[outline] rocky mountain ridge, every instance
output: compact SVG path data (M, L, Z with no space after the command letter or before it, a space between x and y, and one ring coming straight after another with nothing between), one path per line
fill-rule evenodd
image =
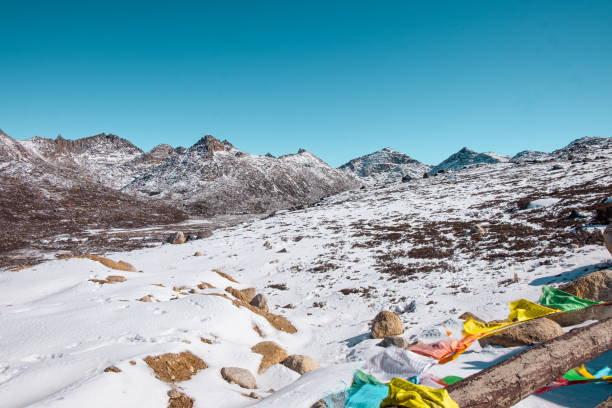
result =
M422 163L405 154L387 147L383 149L354 159L339 167L342 170L353 173L374 183L381 182L387 183L400 180L406 176L413 178L422 176L422 174L430 170L431 166Z

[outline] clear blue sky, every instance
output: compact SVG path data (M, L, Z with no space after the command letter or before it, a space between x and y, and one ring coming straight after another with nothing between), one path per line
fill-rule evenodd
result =
M116 133L146 150L159 143L189 146L205 133L226 139L245 152L283 154L305 147L334 166L389 145L427 163L437 163L463 146L512 155L522 149L553 150L582 135L612 136L612 1L400 1L396 2L350 1L141 2L69 2L61 1L0 2L2 29L0 37L0 128L18 140L35 136L77 138L104 132Z

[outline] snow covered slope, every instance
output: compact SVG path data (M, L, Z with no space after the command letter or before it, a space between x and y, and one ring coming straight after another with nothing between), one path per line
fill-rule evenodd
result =
M478 153L465 147L453 154L439 164L432 168L429 172L431 174L435 174L442 170L459 170L471 165L480 164L491 164L509 161L509 157L490 152L484 153Z
M169 352L190 351L205 361L209 367L174 386L195 400L194 407L246 407L257 403L249 392L268 397L271 388L278 391L258 406L307 408L327 392L342 391L360 362L383 349L369 335L369 323L380 310L404 310L414 300L416 310L400 314L407 339L434 342L447 331L461 330L456 318L467 310L486 320L506 318L509 302L521 298L537 300L543 284L558 285L600 268L612 268L611 256L603 246L596 213L612 194L611 149L596 148L593 160L475 166L410 183L344 192L303 210L279 212L268 218L221 229L206 239L106 255L133 264L138 272L115 271L89 259L54 260L18 272L0 271L0 396L3 407L167 407L171 385L156 378L142 358ZM609 384L565 387L521 401L522 408L593 407L609 394ZM293 354L306 354L325 368L299 378L296 373L277 363L263 374L256 373L262 357L250 350L258 341L274 341ZM468 376L520 350L473 346L455 361L432 368L432 374ZM271 312L287 318L298 330L293 335L277 329L265 318L233 303L225 287L253 288L267 297ZM242 389L221 379L222 367L243 367L254 373L258 384L255 390ZM612 363L610 351L586 366L594 371ZM89 279L103 279L110 275L124 275L125 282L101 285ZM234 151L227 146L211 145L208 149L227 155ZM231 276L238 284L218 274L215 268ZM103 372L111 364L122 372ZM137 301L149 294L153 302ZM528 205L546 200L547 206ZM573 209L582 216L571 216Z
M231 213L260 213L318 201L323 197L360 186L359 180L352 175L331 167L310 153L302 149L298 153L277 158L266 156L251 155L238 150L226 141L222 142L211 136L205 136L190 148L171 156L159 165L124 187L123 191L139 194L146 197L154 197L180 205L192 214L209 215Z
M374 183L380 182L386 183L400 180L407 175L413 178L420 178L425 173L431 169L431 166L422 163L414 159L407 155L389 148L385 148L378 151L352 160L341 166L340 169L351 172Z
M158 164L174 152L173 148L167 145L159 145L150 152L146 153L128 141L115 135L102 133L97 135L75 140L69 140L58 136L55 140L46 138L36 137L18 142L39 157L53 164L79 171L93 180L106 186L117 189L121 188L146 171Z

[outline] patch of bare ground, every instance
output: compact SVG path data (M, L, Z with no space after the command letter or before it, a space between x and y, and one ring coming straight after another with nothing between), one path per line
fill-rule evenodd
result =
M205 369L208 367L204 361L189 351L186 351L178 354L168 353L157 356L148 356L143 359L151 368L154 372L157 378L163 381L171 383L185 381L189 379L200 370Z

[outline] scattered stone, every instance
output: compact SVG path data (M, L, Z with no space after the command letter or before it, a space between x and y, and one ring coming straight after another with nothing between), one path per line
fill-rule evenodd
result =
M605 228L605 229L603 233L604 241L606 247L612 256L612 223Z
M121 371L118 367L114 366L109 366L104 369L104 372L112 372L117 373L121 372Z
M484 235L485 233L485 231L483 227L479 225L475 225L470 228L470 232L471 234L475 234Z
M181 292L181 291L189 289L188 288L188 287L184 285L180 285L182 286L175 286L173 287L173 291L177 292Z
M392 346L400 348L405 348L409 346L410 342L406 339L402 337L396 336L387 336L377 345L384 347L388 347Z
M254 324L253 327L254 331L261 337L265 337L265 335L262 330L261 330L257 324Z
M588 299L594 301L607 301L612 300L612 270L601 270L599 271L593 272L560 286L559 289L572 294L581 298Z
M318 369L320 366L316 361L309 357L304 355L290 355L282 361L282 364L288 368L302 375L304 373Z
M190 379L198 371L208 367L204 361L189 351L186 351L178 354L172 353L168 353L157 356L148 356L143 359L153 370L157 378L163 381L171 383L183 381Z
M198 289L203 290L212 288L216 288L214 286L206 282L203 282L197 285Z
M139 301L144 302L149 302L149 303L153 301L153 295L149 294L149 295L144 296L138 299Z
M121 260L117 262L110 259L95 255L82 255L75 258L84 258L100 262L105 266L111 269L132 272L137 272L137 269L132 265L126 262Z
M272 249L272 244L268 241L267 241L262 245L268 249Z
M403 183L412 181L413 178L412 177L408 175L404 175L401 180Z
M202 252L198 251L197 250L194 254L195 257L199 257L202 256Z
M186 395L175 388L169 390L167 394L169 397L168 408L193 408L194 400Z
M316 402L309 408L328 408L327 404L322 400L320 400ZM425 174L427 174L426 172Z
M219 275L230 281L235 283L239 283L232 277L228 274L221 271L217 269L214 269L213 272L215 272Z
M288 309L295 309L295 306L292 304L290 303L284 306L283 307L283 308Z
M208 344L213 344L213 341L209 339L203 338L205 337L200 337L200 340L205 343Z
M379 339L390 336L395 336L399 335L403 333L402 323L398 316L394 313L389 311L380 311L376 316L372 322L371 331L372 338Z
M560 325L552 320L545 318L535 319L514 327L509 328L496 335L485 337L479 340L480 345L484 346L488 344L492 345L496 345L504 347L513 347L527 345L537 342L543 342L558 337L564 333Z
M213 231L209 229L205 229L200 231L197 233L197 238L199 239L203 239L211 237L213 235Z
M430 177L429 173L424 173L423 175L423 179L426 179Z
M472 318L474 321L483 323L486 322L470 312L466 312L459 316L459 319L463 320L467 320L468 318Z
M288 249L284 248L278 251L276 252L279 253L287 253L287 250Z
M258 394L254 392L252 392L245 396L258 400L260 400L264 398Z
M262 310L265 312L269 312L269 309L266 298L261 294L257 294L249 303L249 304Z
M221 374L224 380L231 384L236 384L243 388L248 389L253 389L257 388L256 380L253 374L248 370L243 368L233 367L225 367L221 369Z
M258 369L258 373L261 374L267 370L271 366L282 362L289 356L285 349L280 346L276 343L271 341L265 341L257 344L251 348L252 351L262 355L262 360Z
M95 279L90 279L90 281L101 284L112 284L126 281L127 280L124 276L116 275L108 275L105 280Z
M130 363L128 364L132 365L136 365L136 361L132 360L128 362Z
M183 244L187 241L183 233L179 231L173 234L168 237L167 242L171 244Z
M256 289L254 288L250 288L239 290L232 287L227 287L225 290L236 298L246 302L251 302L256 295Z

